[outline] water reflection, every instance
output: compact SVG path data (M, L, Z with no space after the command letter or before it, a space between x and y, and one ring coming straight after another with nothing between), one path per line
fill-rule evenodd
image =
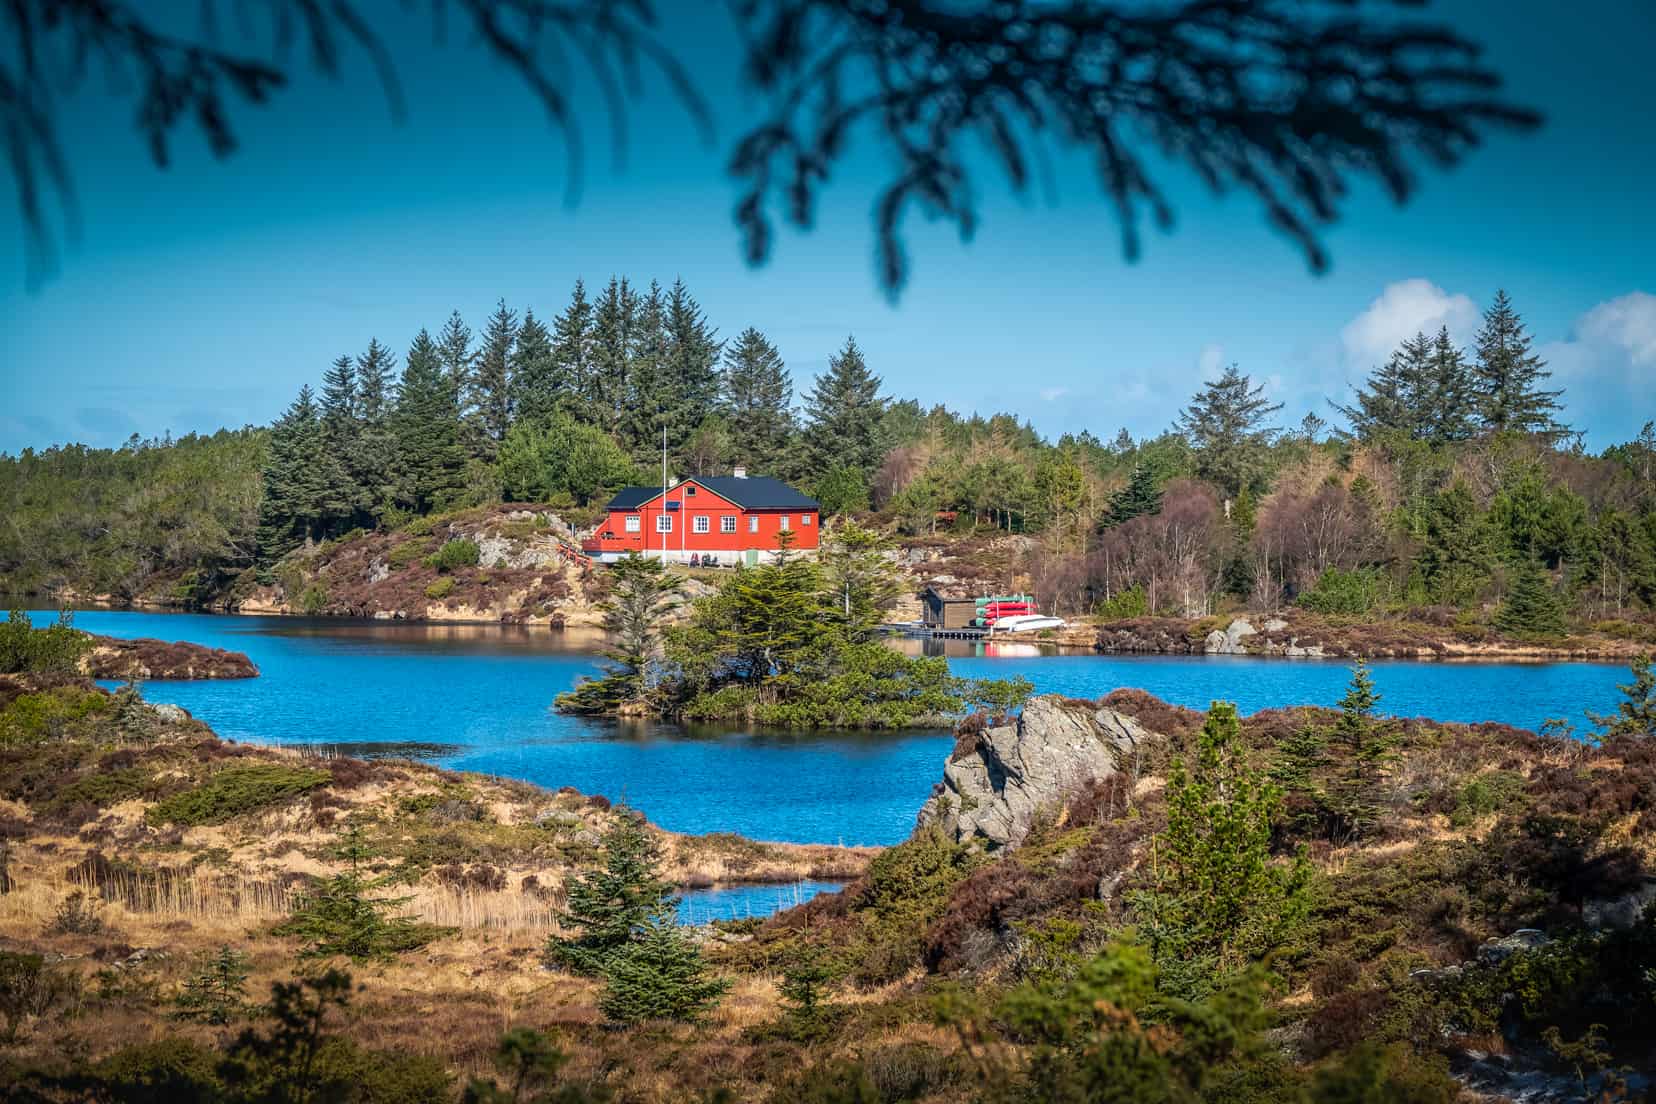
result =
M698 925L718 920L731 920L767 917L777 912L801 905L822 893L837 892L843 888L843 883L813 880L802 880L797 882L782 884L722 886L682 891L678 908L678 919L681 924Z

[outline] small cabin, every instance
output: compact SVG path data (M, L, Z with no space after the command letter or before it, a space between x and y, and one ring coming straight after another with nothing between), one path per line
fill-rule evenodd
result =
M921 595L924 610L923 621L926 626L935 630L952 630L973 628L978 614L977 600L974 596L958 597L945 596L933 587L927 587Z
M677 562L687 562L694 556L698 563L733 565L740 563L752 565L775 556L781 532L792 533L791 549L813 554L819 548L820 504L775 478L750 476L739 466L730 477L687 477L667 487L626 487L606 505L606 517L593 536L582 543L582 550L601 562L612 562L630 554L646 554Z

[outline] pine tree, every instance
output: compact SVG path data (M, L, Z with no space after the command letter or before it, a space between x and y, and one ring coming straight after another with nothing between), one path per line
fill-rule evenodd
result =
M552 354L556 373L556 391L565 397L573 413L590 421L592 412L585 405L587 396L591 394L593 369L592 360L593 312L582 281L577 278L569 305L554 320L551 337Z
M826 539L821 553L822 573L830 603L848 639L858 641L870 639L904 592L904 587L894 562L888 558L889 544L879 532L847 522L838 525Z
M1228 495L1234 497L1244 484L1250 484L1259 476L1263 453L1277 431L1264 425L1268 417L1282 409L1282 404L1270 404L1264 397L1264 385L1257 386L1233 364L1217 380L1209 381L1182 413L1177 424L1196 452L1198 473L1218 485Z
M655 924L673 924L677 905L674 887L660 875L658 849L646 826L628 810L622 807L604 836L602 866L578 875L568 887L566 910L559 920L563 927L580 929L575 937L552 937L545 948L549 961L590 977L604 975L612 960L643 937Z
M602 653L609 666L600 678L579 681L575 688L557 697L555 705L560 711L577 714L610 714L645 699L651 687L646 672L659 651L661 620L679 607L684 579L667 568L661 559L632 555L621 558L609 570L611 593L603 605L605 628L611 643Z
M1315 724L1306 723L1280 741L1269 774L1271 780L1281 788L1284 794L1284 813L1288 822L1296 831L1305 832L1312 830L1321 819L1325 796L1318 779L1319 773L1327 761L1326 738Z
M637 314L622 422L618 435L624 447L637 463L653 466L659 461L663 429L671 396L667 372L666 302L659 284L653 280L648 291L641 300Z
M1476 338L1475 383L1478 411L1485 429L1492 432L1510 431L1541 434L1554 439L1568 435L1571 430L1557 420L1561 390L1546 391L1541 386L1551 375L1542 359L1532 352L1532 339L1505 291L1499 290L1490 308L1484 312L1482 327Z
M1109 501L1108 524L1116 525L1140 516L1160 513L1162 502L1162 492L1157 489L1154 473L1148 464L1140 462L1134 465L1127 485L1113 495Z
M780 470L793 430L791 378L775 346L757 329L749 327L725 350L723 376L723 408L730 427L732 449L737 460L767 474Z
M465 454L460 438L459 412L454 392L444 366L442 348L422 329L410 347L398 390L397 404L391 423L396 444L400 499L419 514L430 512L457 497L463 485Z
M348 450L354 443L359 415L359 407L355 361L348 353L337 358L324 374L319 406L319 416L330 442L342 450Z
M518 330L518 315L507 307L502 298L486 325L471 381L471 394L467 404L473 409L481 435L481 444L490 457L510 427L511 413L510 364Z
M1341 714L1330 735L1330 742L1341 749L1343 757L1340 770L1328 799L1341 824L1344 834L1350 836L1367 835L1379 821L1392 754L1392 743L1377 724L1374 711L1380 700L1367 665L1360 660L1354 667L1347 692L1339 702Z
M358 456L362 447L363 429L362 408L356 360L348 355L341 355L325 373L318 410L320 441L313 465L316 484L319 534L324 535L355 517L366 504L366 496L356 474Z
M627 1024L661 1020L695 1022L714 1006L730 987L730 981L710 976L699 947L670 918L654 917L646 922L637 938L608 958L603 968L604 989L598 1006L611 1021Z
M802 441L802 475L811 483L841 464L860 470L867 481L884 458L881 423L886 401L879 397L881 379L870 372L853 337L849 337L840 351L830 357L827 371L816 377L812 391L804 398L806 424Z
M1509 634L1556 636L1562 635L1565 630L1563 607L1543 569L1535 560L1526 558L1519 566L1503 602L1494 619L1495 627Z
M472 375L475 369L476 353L472 346L472 332L458 311L454 311L443 327L436 342L441 365L456 408L464 416L466 412L465 404L472 390Z
M722 346L700 307L689 294L682 280L677 280L667 294L664 307L665 347L664 376L667 392L664 421L668 432L669 448L679 455L684 454L691 439L716 408L719 396L718 361Z
M1486 520L1469 488L1461 480L1442 491L1432 494L1426 505L1424 542L1417 559L1428 593L1435 602L1458 606L1471 602L1488 579L1493 559L1490 537Z
M1633 682L1618 687L1626 699L1618 704L1615 714L1600 714L1589 712L1589 719L1603 730L1602 737L1628 736L1641 738L1656 737L1656 673L1651 656L1647 655L1634 660L1630 666Z
M391 425L394 403L391 381L395 370L395 357L389 348L371 338L368 347L356 362L359 426L357 441L346 457L346 468L356 492L356 506L359 519L376 518L394 498L397 443Z
M591 367L583 400L582 418L614 434L621 426L629 393L629 378L634 349L635 327L637 320L638 296L626 280L612 277L595 305L591 344Z
M1157 837L1154 863L1155 889L1138 900L1158 965L1162 965L1169 989L1187 996L1201 996L1215 981L1279 946L1304 913L1308 869L1302 856L1291 867L1272 863L1270 852L1272 824L1281 806L1281 793L1248 764L1235 705L1215 701L1198 736L1194 760L1174 759L1166 790L1168 828Z
M1427 385L1420 403L1424 439L1438 445L1465 440L1474 434L1475 398L1470 370L1461 351L1453 344L1446 327L1441 327L1427 358Z
M530 309L526 308L509 359L509 382L512 416L515 420L546 421L566 405L567 396L561 389L560 373L554 356L551 334Z
M396 912L410 897L370 897L369 892L377 885L364 874L363 865L369 854L359 827L352 826L336 854L349 862L347 870L319 881L296 905L290 918L274 929L278 934L298 936L306 944L301 954L306 957L346 956L355 961L382 959L425 945L443 931Z
M250 961L247 954L225 944L217 953L202 960L183 984L175 1000L179 1017L219 1026L225 1025L250 1013L253 1007L246 999L246 982L250 974Z
M263 489L257 534L259 577L266 585L274 580L271 570L277 560L301 545L309 543L321 528L324 481L321 469L324 452L322 430L314 397L308 384L271 428L268 458L262 472Z
M802 943L796 949L785 966L778 990L782 1005L781 1027L788 1038L797 1041L811 1041L820 1039L827 1035L839 1011L832 1002L830 987L838 974L832 961L820 944Z

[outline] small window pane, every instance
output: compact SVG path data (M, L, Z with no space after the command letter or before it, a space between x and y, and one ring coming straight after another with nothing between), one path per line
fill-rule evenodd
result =
M789 515L782 515L780 519L780 530L791 530L790 518Z
M656 522L656 531L659 533L669 533L673 531L673 520L670 514L657 515Z
M720 525L721 533L728 534L734 534L737 530L737 518L733 515L722 515Z
M626 517L625 522L625 531L629 533L636 533L641 531L641 518L636 515Z
M759 530L759 519L757 515L749 515L749 529L750 533L757 533Z
M695 515L693 522L693 532L698 533L708 533L710 530L710 522L708 516L704 515Z

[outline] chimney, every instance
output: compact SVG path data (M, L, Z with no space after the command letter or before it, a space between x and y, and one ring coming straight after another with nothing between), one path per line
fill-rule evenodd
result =
M747 469L743 466L735 466L732 473L735 479L745 479L747 476Z

